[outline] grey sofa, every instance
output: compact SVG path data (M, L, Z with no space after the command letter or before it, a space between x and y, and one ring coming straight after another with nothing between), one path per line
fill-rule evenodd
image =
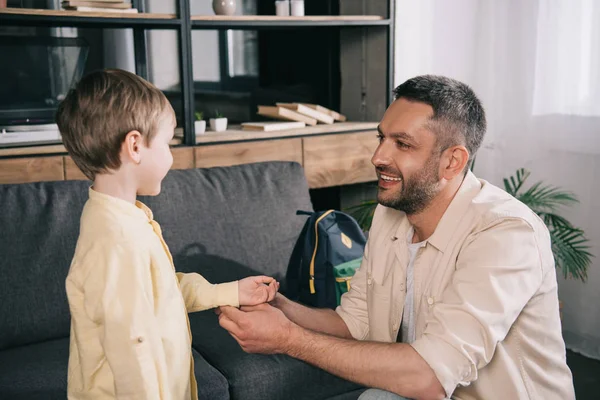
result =
M78 235L80 215L90 183L86 181L62 181L0 186L0 348L0 399L66 399L70 317L64 285ZM152 208L170 248L178 271L202 273L211 282L223 282L257 274L269 274L283 281L292 248L306 218L295 214L296 210L312 210L308 189L301 166L295 163L271 162L220 168L171 171L164 181L162 195L140 199ZM247 355L220 325L213 310L190 314L196 373L201 399L356 399L363 390L357 385L340 379L300 361L281 355Z

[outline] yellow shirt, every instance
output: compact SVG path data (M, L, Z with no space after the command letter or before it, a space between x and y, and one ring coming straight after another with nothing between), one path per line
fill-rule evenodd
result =
M415 340L411 345L432 368L449 397L456 399L524 399L565 400L574 399L572 375L566 363L566 351L561 331L555 267L548 230L541 219L528 208L504 192L469 172L455 197L432 235L418 251L414 262L413 291L414 298ZM412 227L404 213L381 206L377 206L362 265L353 278L351 290L342 297L341 305L337 310L355 339L388 342L396 342L406 296L406 279L409 260L407 234Z
M238 282L213 285L197 274L175 273L171 255L150 210L140 202L134 204L91 190L81 217L80 234L66 283L71 316L70 352L68 374L68 399L198 399L191 352L191 337L187 312L194 312L222 305L238 306Z

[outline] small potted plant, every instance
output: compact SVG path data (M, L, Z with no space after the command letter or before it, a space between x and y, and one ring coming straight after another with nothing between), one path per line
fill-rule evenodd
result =
M223 116L219 111L215 111L215 118L210 118L210 126L213 131L224 131L227 129L228 119Z
M203 118L203 113L204 112L199 111L195 112L195 119L194 125L195 133L198 134L204 133L206 129L206 122Z

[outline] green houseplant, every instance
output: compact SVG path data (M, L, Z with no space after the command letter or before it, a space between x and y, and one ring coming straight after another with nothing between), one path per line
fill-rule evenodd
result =
M592 256L589 250L588 240L583 230L575 226L566 219L558 214L561 208L565 206L571 206L579 202L576 195L551 185L547 185L542 182L536 182L525 191L524 187L530 172L522 168L516 171L515 175L504 179L504 189L510 194L531 208L545 223L549 230L552 242L552 248L557 268L561 270L564 278L574 278L585 282L587 278L587 272ZM370 200L349 208L345 210L355 218L363 230L368 230L371 225L374 212L377 205L377 200Z

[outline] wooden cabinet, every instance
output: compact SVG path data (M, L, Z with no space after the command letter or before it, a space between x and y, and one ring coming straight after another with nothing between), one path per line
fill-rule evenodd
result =
M59 156L51 156L49 157L34 157L7 159L0 159L0 184L19 183L45 181L63 180L64 176L63 157Z
M235 165L257 162L270 161L294 161L302 164L302 139L298 138L288 139L267 140L251 142L242 142L223 144L200 146L195 148L196 168Z
M375 167L371 164L371 159L378 144L376 132L364 132L303 138L304 144L304 167L309 187L316 188L336 186L372 181L376 180Z
M367 130L349 133L332 132L327 134L239 141L231 142L206 143L193 147L172 147L173 169L185 169L235 165L268 161L291 161L300 163L304 167L309 187L318 188L351 184L377 180L375 170L370 160L377 146L376 131L370 126ZM68 155L24 155L18 154L19 158L0 159L0 184L38 181L87 179Z

